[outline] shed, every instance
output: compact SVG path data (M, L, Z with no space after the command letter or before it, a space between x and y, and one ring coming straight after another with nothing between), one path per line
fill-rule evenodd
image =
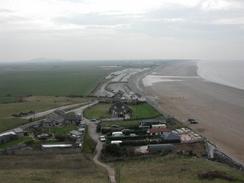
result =
M162 134L161 137L163 140L169 143L180 143L181 141L181 137L179 135L172 132L166 132Z
M166 128L150 128L149 130L148 128L148 133L151 135L161 135L165 133L166 132L170 132L170 130Z

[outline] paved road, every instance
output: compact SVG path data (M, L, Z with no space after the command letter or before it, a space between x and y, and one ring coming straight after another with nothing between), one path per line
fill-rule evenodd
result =
M82 116L85 123L87 124L88 128L88 132L92 139L97 143L96 148L96 153L93 159L94 163L106 169L107 170L110 181L110 183L116 183L115 175L115 171L113 168L106 164L101 162L99 159L103 147L103 143L99 141L99 135L96 131L96 124L87 119L83 117L83 111L87 108L92 106L98 103L98 101L95 101L87 105L81 107L77 109L73 109L72 112L74 112L77 114ZM69 112L71 112L70 110Z
M56 110L65 110L79 106L83 104L84 104L88 103L86 102L83 103L73 104L59 107L55 108L45 111L33 114L34 115L29 115L21 118L25 119L36 118L42 117L54 112Z

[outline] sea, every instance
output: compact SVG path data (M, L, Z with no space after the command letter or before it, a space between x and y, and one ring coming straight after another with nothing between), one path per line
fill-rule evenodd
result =
M244 60L242 61L199 61L198 64L198 75L206 80L216 83L236 88L244 90Z

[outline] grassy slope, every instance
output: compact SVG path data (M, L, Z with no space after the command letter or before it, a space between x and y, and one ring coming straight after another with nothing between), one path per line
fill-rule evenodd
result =
M18 118L13 118L11 115L15 113L22 112L27 112L31 110L37 111L44 111L53 108L57 107L74 103L78 103L86 101L88 99L82 98L76 98L56 97L30 97L28 98L27 98L26 102L18 103L0 104L0 131L2 131L13 128L19 125L26 123L28 121Z
M99 167L96 166L89 157L81 154L75 154L71 155L42 155L30 156L32 155L24 156L0 156L0 165L1 169L0 172L1 182L10 183L18 182L19 183L41 183L45 182L52 183L89 183L105 183L108 179L105 171Z
M148 104L144 103L142 104L134 105L130 105L133 111L132 117L133 119L150 118L156 117L160 115L155 109ZM86 109L84 114L85 116L86 117L90 119L94 118L98 119L107 118L111 117L111 114L109 114L109 109L111 105L112 104L108 104L100 103L88 109Z
M117 171L120 178L120 182L127 183L132 183L136 182L145 183L160 183L162 182L173 183L227 183L227 181L222 180L218 179L209 181L210 180L199 180L197 175L201 172L211 171L216 170L225 172L229 175L236 177L244 181L244 173L231 168L225 165L219 163L213 162L203 159L192 158L184 157L179 157L175 155L170 155L165 157L160 157L144 160L132 160L124 162L117 163Z

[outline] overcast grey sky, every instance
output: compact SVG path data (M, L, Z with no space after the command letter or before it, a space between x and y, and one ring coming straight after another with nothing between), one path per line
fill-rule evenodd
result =
M198 59L244 59L244 0L0 0L0 61L10 61L25 60L42 57L46 58L75 59L141 59L160 58L165 59L169 58Z

